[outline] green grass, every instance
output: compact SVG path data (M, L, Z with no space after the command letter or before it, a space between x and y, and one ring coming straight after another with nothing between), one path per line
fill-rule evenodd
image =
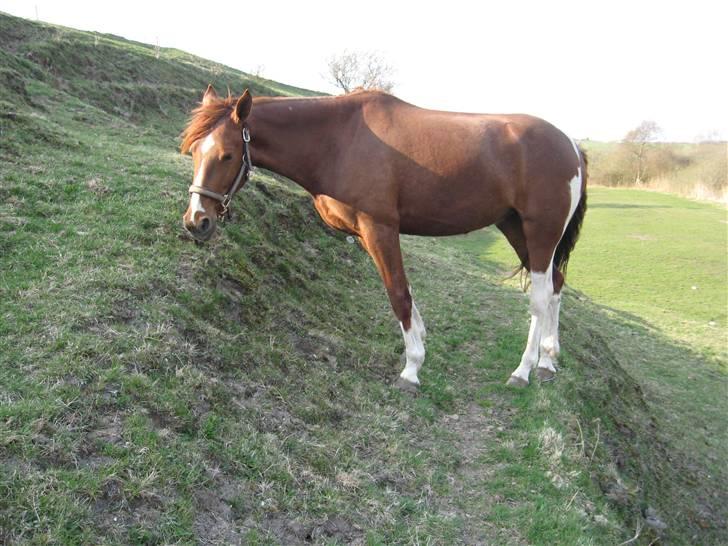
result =
M220 89L252 87L262 94L303 92L274 82L256 82L244 74L177 51L163 50L157 60L152 46L0 16L0 68L11 77L0 81L0 380L0 542L14 544L278 544L310 542L322 544L617 544L631 537L644 509L652 506L669 525L665 536L676 543L720 544L724 537L726 475L719 465L725 446L718 402L703 424L716 435L693 457L649 389L642 393L628 361L645 346L701 370L709 366L710 346L696 350L576 292L564 299L562 372L556 383L516 392L503 385L525 345L528 321L525 295L501 279L496 240L483 237L494 254L483 261L458 239L404 238L410 280L428 328L428 354L421 393L413 397L390 387L401 367L402 339L373 266L358 246L324 227L301 190L270 173L258 172L236 203L237 215L209 245L195 246L179 226L191 173L190 159L176 153L176 139L186 116L210 78ZM571 264L576 277L581 251L590 245L586 233ZM639 539L647 545L658 534L646 527Z
M569 267L568 286L577 291L580 299L593 301L607 321L602 323L602 335L611 340L610 349L623 367L639 381L652 412L659 417L664 432L684 451L700 462L705 471L705 479L726 475L720 452L728 447L728 427L723 417L728 411L728 343L726 282L728 278L726 211L722 206L691 201L680 197L642 190L590 187L588 212L581 237ZM504 275L515 263L512 249L496 228L489 229L448 240L444 244L478 257L483 264L494 264ZM597 321L590 315L582 319L592 325Z
M588 214L574 259L569 269L569 284L583 292L594 301L615 311L633 315L636 320L646 320L672 338L703 350L708 357L726 358L728 299L725 282L728 278L728 218L725 207L691 201L675 196L633 189L615 189L596 187L589 189ZM496 263L506 270L515 264L513 250L494 227L465 236L451 239L447 243Z

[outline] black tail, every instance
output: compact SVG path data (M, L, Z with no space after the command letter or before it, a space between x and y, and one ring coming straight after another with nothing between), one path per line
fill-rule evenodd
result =
M581 227L587 208L587 196L586 192L587 172L587 156L583 150L579 147L579 153L581 157L582 177L582 193L579 202L569 223L556 249L554 257L554 264L556 268L566 275L569 257L571 252L575 246L579 236Z

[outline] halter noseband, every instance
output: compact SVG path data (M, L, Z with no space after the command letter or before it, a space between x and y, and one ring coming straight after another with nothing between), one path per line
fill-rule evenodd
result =
M249 147L250 135L247 127L242 128L243 150L243 155L240 169L233 183L225 194L221 194L197 185L191 185L188 190L190 194L195 193L211 198L221 203L222 209L218 214L218 218L231 217L230 212L230 205L233 198L242 181L244 184L248 180L253 169L250 157Z

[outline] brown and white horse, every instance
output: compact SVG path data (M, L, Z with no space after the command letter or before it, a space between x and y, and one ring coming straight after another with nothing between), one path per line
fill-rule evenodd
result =
M419 385L418 373L425 359L425 326L413 300L403 266L399 233L432 236L462 234L494 224L502 231L531 275L531 323L526 350L507 383L525 387L535 366L539 380L552 380L559 351L558 332L560 297L566 264L577 238L586 208L586 158L573 141L551 124L532 116L451 113L421 109L382 92L361 91L338 97L306 98L252 98L248 91L239 97L219 98L210 85L183 134L182 153L192 152L195 178L190 190L190 201L182 223L196 240L207 240L215 230L216 220L227 211L232 197L247 178L251 156L255 165L288 177L309 192L322 219L332 227L357 236L376 264L402 331L406 348L406 365L400 376L405 385Z

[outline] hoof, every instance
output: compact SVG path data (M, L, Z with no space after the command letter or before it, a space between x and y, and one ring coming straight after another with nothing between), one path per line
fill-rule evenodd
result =
M507 385L512 387L523 388L528 386L528 381L522 378L517 376L511 375L507 381Z
M406 379L399 377L394 384L395 387L402 391L410 394L414 394L418 393L419 389L419 384L411 382Z
M536 376L540 382L546 382L553 381L556 377L555 372L549 369L545 368L536 368Z

